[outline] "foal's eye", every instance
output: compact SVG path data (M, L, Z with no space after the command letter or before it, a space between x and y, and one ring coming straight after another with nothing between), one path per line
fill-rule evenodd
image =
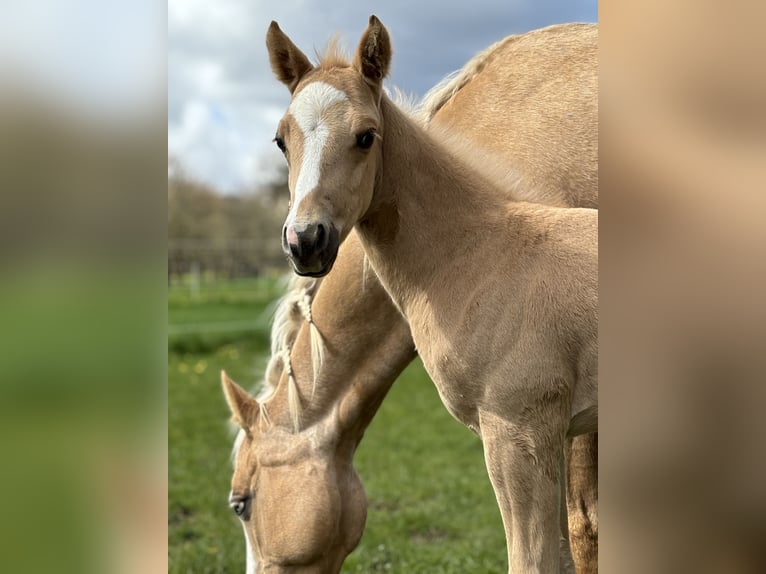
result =
M283 154L286 153L286 146L283 138L277 135L273 140L276 144Z
M356 142L358 147L362 149L369 149L372 145L374 141L375 137L375 132L371 129L357 135Z
M240 517L244 514L247 507L248 499L239 499L230 501L230 506L236 515Z

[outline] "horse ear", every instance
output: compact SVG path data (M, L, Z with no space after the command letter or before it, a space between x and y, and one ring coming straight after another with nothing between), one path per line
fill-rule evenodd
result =
M368 27L362 35L354 60L354 67L372 84L379 87L389 71L392 54L389 32L375 15L370 15Z
M314 68L307 57L281 30L276 21L272 21L267 32L266 43L272 69L277 78L286 85L292 94L303 76Z
M221 379L224 395L232 414L232 421L245 430L249 429L254 423L260 410L258 401L226 375L225 371L221 371Z

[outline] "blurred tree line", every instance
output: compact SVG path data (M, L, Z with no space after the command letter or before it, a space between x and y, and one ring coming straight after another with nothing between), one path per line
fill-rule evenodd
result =
M192 273L207 280L260 275L276 268L283 271L287 268L280 242L281 227L286 214L289 195L286 168L282 169L277 181L240 194L226 195L207 184L197 181L188 175L177 160L169 158L168 165L168 279L172 282Z

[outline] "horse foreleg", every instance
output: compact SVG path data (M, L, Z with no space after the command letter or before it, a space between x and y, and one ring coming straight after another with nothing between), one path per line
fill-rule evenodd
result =
M567 470L567 491L566 500L570 546L577 574L598 574L598 516L597 512L598 494L598 433L590 433L576 437L567 441L566 448Z
M510 421L489 412L480 410L479 416L487 470L500 508L506 535L509 572L520 573L559 574L561 570L560 549L560 457L562 452L565 427L564 421L559 425L551 425L546 416L533 421L527 417L518 421Z

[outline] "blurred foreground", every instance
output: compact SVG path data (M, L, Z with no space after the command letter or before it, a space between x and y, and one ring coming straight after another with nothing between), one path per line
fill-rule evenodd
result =
M766 230L766 75L760 63L766 47L762 24L766 9L763 3L740 2L730 5L684 1L670 4L653 0L639 4L602 2L600 12L600 314L600 563L604 572L638 573L657 572L764 572L763 542L766 538L766 459L764 453L766 390Z
M167 482L165 352L165 234L164 64L149 54L163 47L164 13L143 0L124 5L117 2L33 2L4 3L0 32L0 351L0 449L0 571L18 573L157 573L166 571L166 488Z
M165 320L164 195L147 174L163 172L163 151L148 121L145 128L115 133L105 127L80 121L48 106L35 108L17 99L0 105L0 188L3 192L0 312L3 326L0 347L0 441L4 458L0 475L0 570L5 572L46 573L162 572L165 568L166 462L166 399L164 379Z

